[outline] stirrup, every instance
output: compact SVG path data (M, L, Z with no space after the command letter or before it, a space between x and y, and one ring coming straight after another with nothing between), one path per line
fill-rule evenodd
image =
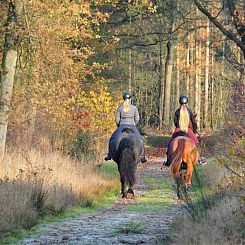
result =
M111 158L108 154L104 159L106 161L112 160L111 159Z

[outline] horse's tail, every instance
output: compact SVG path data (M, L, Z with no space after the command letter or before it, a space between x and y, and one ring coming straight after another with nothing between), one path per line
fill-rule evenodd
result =
M181 165L183 158L184 149L185 143L185 139L179 139L178 142L177 149L176 147L175 152L172 157L171 166L172 166L171 168L172 172L174 175L178 175L180 172Z
M136 155L134 149L133 141L132 141L127 138L126 138L122 140L122 141L119 148L121 148L120 157L119 156L120 170L124 177L125 175L125 182L131 186L133 186L134 185L136 181L135 176L137 162L136 161Z

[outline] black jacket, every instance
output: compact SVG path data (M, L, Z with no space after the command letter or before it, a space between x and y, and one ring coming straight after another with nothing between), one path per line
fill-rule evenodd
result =
M197 124L195 120L195 118L192 112L188 107L187 110L189 114L190 119L190 123L188 127L193 129L193 131L196 135L197 131ZM174 123L176 128L180 128L179 122L180 114L180 108L175 111L174 119ZM191 124L193 125L190 125Z

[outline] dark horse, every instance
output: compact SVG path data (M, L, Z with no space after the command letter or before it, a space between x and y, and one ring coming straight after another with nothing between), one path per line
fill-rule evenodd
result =
M134 195L133 186L136 181L135 175L136 173L137 165L141 160L144 151L143 148L143 143L141 139L134 134L131 128L124 128L121 133L119 139L117 139L118 145L111 153L113 160L118 164L118 170L120 174L121 188L121 193L123 198L132 198ZM126 185L128 185L128 190L126 190Z
M179 136L175 138L174 138L170 145L168 154L169 160L171 164L171 172L177 184L177 195L180 200L181 196L181 185L184 184L184 192L187 193L188 188L191 184L191 180L192 174L194 170L194 166L198 161L200 153L192 139L188 137L184 136ZM183 172L185 172L184 176L183 177Z

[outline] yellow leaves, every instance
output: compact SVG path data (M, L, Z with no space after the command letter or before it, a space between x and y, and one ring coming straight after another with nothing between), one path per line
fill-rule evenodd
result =
M97 81L96 81L94 85L90 87L90 89L86 95L86 93L78 99L80 107L87 111L90 126L90 130L95 131L98 129L107 129L111 128L111 126L115 124L114 121L114 113L116 108L116 104L113 100L108 91L108 88L105 80L101 79Z

